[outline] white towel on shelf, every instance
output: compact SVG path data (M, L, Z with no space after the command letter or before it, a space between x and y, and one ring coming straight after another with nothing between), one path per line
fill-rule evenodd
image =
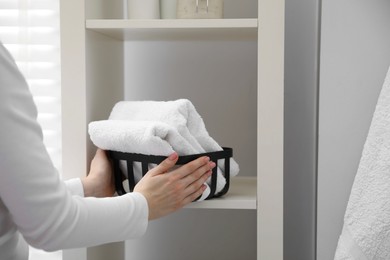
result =
M343 230L340 236L334 260L386 260L390 259L390 68L381 91L365 144L359 166L352 189L344 218L344 223Z
M88 131L91 139L94 144L101 149L132 153L139 153L149 155L158 155L167 156L171 154L175 151L179 154L193 154L197 152L188 142L185 138L182 137L176 129L167 124L161 122L143 121L109 120L103 120L99 121L90 122Z
M206 128L203 120L196 110L193 104L188 99L181 99L173 101L122 101L117 103L112 110L109 119L114 120L148 121L156 121L163 122L177 129L180 135L184 137L198 153L218 151L222 150L222 148L209 134ZM236 176L239 171L239 167L235 160L231 157L230 162L230 176ZM220 167L222 171L225 169L222 162ZM221 191L220 187L216 190Z

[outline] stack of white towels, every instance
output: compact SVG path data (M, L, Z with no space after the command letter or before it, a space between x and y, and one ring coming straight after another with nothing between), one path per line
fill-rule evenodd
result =
M180 99L173 101L122 101L117 103L112 110L108 120L94 121L89 124L89 134L92 141L96 146L102 149L130 153L139 153L149 155L158 155L167 156L176 151L179 155L186 155L203 153L208 152L221 151L222 147L208 134L203 120L196 110L193 104L188 99ZM218 172L216 192L221 191L227 182L223 176L223 162L218 167ZM232 157L230 160L230 176L236 176L239 171L239 166ZM135 169L136 181L140 179L142 175L139 169ZM200 200L206 198L211 190L207 189Z
M345 215L343 229L339 239L334 260L390 260L390 68L381 91L366 141L363 150L358 170L353 185Z

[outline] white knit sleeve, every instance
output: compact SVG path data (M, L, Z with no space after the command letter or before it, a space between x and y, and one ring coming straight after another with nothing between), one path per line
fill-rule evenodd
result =
M80 178L71 178L73 179L66 180L65 183L68 189L72 195L76 195L82 197L84 197L84 191L82 183Z
M33 100L26 83L8 52L0 45L0 191L0 197L12 217L12 221L28 243L36 247L51 251L66 248L83 247L124 240L141 236L145 232L148 221L148 207L146 199L140 194L134 193L112 198L85 198L73 195L60 178L50 159L42 140L42 131L36 120L37 112ZM82 194L79 186L77 194Z

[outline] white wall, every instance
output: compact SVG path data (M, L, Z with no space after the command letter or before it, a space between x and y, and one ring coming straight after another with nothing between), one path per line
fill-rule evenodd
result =
M204 120L210 135L223 146L233 147L236 161L240 164L240 176L256 176L256 138L257 76L256 55L257 43L255 39L233 41L228 43L215 41L147 42L129 42L126 47L126 83L125 100L172 100L180 98L187 98L191 100ZM126 259L158 259L162 260L181 259L228 259L235 260L245 253L246 259L256 259L256 212L252 210L197 210L185 209L174 215L151 223L146 236L139 240L126 243ZM207 240L201 237L208 236Z
M377 99L387 70L390 64L390 2L386 0L377 0L373 1L365 0L328 0L322 2L321 51L320 79L319 122L318 198L317 260L329 260L333 259L336 247L343 223L343 218L352 185Z

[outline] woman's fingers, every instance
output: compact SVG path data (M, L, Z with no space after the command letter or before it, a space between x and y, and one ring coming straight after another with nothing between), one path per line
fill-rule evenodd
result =
M206 185L204 184L202 184L201 187L196 190L183 199L183 205L186 205L192 202L201 196L206 189Z
M204 184L207 180L212 174L212 170L210 169L206 171L202 173L202 175L195 179L188 176L187 179L192 179L190 180L185 180L186 182L191 181L186 187L184 191L184 197L186 198L194 193L199 195L197 195L193 200L190 200L190 202L197 198L197 197L201 195L204 190L198 194L199 191L204 185Z
M210 161L210 158L206 156L205 156L198 158L184 165L172 172L171 173L173 176L179 179L182 179L189 175L191 175L199 169L203 167L207 166Z
M173 167L176 163L178 159L178 154L175 152L168 157L168 158L163 161L158 165L147 173L154 176L156 175L165 173Z
M178 181L179 185L183 190L183 199L192 194L196 192L202 194L202 191L200 191L203 185L212 174L212 169L217 166L214 162L210 161L210 158L206 157L201 157L182 166L174 171L170 172L169 175L174 179Z
M211 175L211 171L216 165L214 162L210 161L208 163L195 170L192 174L188 174L188 175L182 178L185 185L189 185L196 181L200 180L200 178L204 179L205 177L204 175L208 173L209 173L205 180Z
M92 161L89 173L86 177L82 178L82 182L84 190L85 196L102 197L111 196L114 194L115 190L113 177L111 163L108 158L105 151L101 149L97 149L96 153Z

